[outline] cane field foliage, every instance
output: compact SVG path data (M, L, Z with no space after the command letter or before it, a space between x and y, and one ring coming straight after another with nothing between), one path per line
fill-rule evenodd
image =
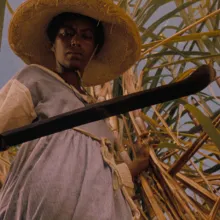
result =
M118 0L114 2L127 11L135 21L139 28L142 40L142 54L139 62L121 77L111 82L87 90L95 97L97 101L101 101L147 89L149 89L181 80L190 75L195 69L203 64L211 64L215 69L217 74L212 84L206 89L196 94L131 112L117 117L111 117L109 121L116 139L115 148L115 157L118 162L124 161L129 163L133 160L141 160L148 164L146 169L135 180L135 193L134 200L141 213L141 219L183 219L187 220L192 219L215 220L220 219L220 80L219 76L220 64L220 0ZM11 161L16 153L16 147L0 154L0 180L4 180L10 166ZM10 0L0 0L0 36L2 31L4 15L4 10L8 10L13 14L13 10L10 6Z

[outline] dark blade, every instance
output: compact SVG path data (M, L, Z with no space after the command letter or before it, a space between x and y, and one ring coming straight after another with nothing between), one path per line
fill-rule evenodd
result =
M16 145L28 141L68 129L84 124L107 118L111 116L114 116L138 109L176 99L193 94L202 90L211 83L213 79L215 74L215 70L211 67L207 65L204 65L200 67L187 78L181 81L163 86L148 90L135 93L128 95L115 98L110 100L95 104L92 104L82 108L69 112L44 120L10 131L4 133L0 135L0 150L6 150L10 146Z

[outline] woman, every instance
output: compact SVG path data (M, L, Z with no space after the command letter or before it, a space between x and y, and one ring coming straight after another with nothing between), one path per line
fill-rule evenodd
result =
M85 0L61 0L57 1L45 0L26 0L17 10L11 21L9 29L9 42L13 51L29 65L19 72L5 85L0 94L1 100L1 110L0 114L1 120L0 132L5 131L82 107L91 101L83 87L100 84L115 78L126 70L139 58L140 50L140 40L137 29L131 19L119 8L110 1L104 0L95 0L91 1ZM127 165L123 163L116 165L112 155L110 141L114 141L111 133L104 121L98 121L51 135L22 144L20 149L11 167L9 174L0 194L0 220L36 219L49 220L89 220L121 220L138 219L140 214L137 208L131 199L129 191L133 186L131 175Z

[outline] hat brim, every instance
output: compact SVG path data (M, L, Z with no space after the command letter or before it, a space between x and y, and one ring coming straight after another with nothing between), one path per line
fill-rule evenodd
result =
M105 41L101 50L88 64L83 75L83 82L85 86L92 86L104 83L117 77L128 69L139 59L141 47L140 38L137 27L130 17L119 7L114 4L109 0L61 0L57 1L45 0L28 0L21 4L14 14L9 26L9 44L14 53L20 57L26 64L37 64L42 65L52 70L55 70L55 60L53 52L51 50L51 45L46 34L47 27L52 18L61 13L66 12L76 13L91 17L103 23L105 34Z

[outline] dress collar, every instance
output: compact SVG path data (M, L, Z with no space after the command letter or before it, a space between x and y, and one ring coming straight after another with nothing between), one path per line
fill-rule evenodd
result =
M79 92L75 87L70 84L66 83L65 80L56 73L49 69L43 66L36 64L32 64L29 66L34 66L39 68L43 70L47 73L61 82L72 90L80 97L86 102L89 104L94 103L95 101L95 99L85 91L85 88L84 90L87 94L85 95Z

